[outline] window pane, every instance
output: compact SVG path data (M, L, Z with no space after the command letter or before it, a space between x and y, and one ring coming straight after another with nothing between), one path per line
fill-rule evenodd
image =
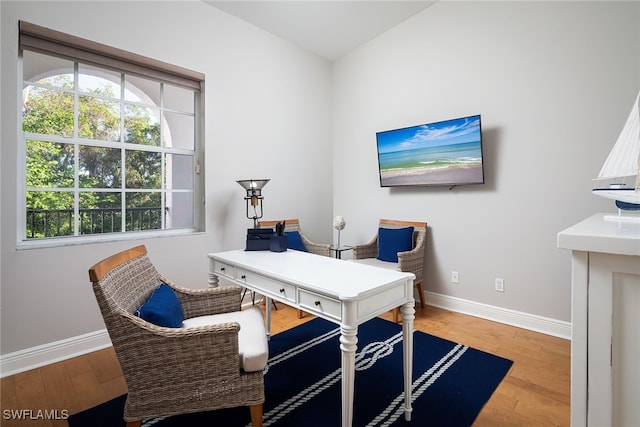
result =
M152 80L128 75L125 75L125 101L160 106L160 83Z
M194 177L193 173L194 167L193 163L194 161L193 156L183 155L167 154L165 158L167 174L165 187L168 189L177 189L192 190L194 187Z
M191 90L185 89L167 84L164 85L163 107L169 109L192 114L194 113L194 99L195 93Z
M24 162L21 167L25 177L20 184L22 193L26 188L24 239L31 239L62 236L99 234L170 228L195 228L195 209L203 209L194 199L201 197L195 193L196 125L195 102L200 96L194 91L143 77L130 75L28 51L21 51L23 86L22 125L25 136L21 143L25 153ZM74 81L74 67L78 69Z
M71 144L57 143L45 141L31 140L26 141L26 181L27 187L42 188L66 188L74 186L74 146Z
M74 62L58 58L29 51L23 51L23 79L27 81L36 82L40 84L63 88L73 89L73 84Z
M162 229L162 219L161 196L160 192L134 192L126 194L127 201L126 216L126 231L135 231L157 229Z
M79 229L81 234L98 234L118 232L122 232L122 221L121 194L113 192L82 192L80 195L80 207L79 211L80 219Z
M74 235L74 218L73 205L74 197L72 192L38 191L31 191L26 193L26 223L25 237L26 239Z
M166 228L171 229L190 228L194 226L193 199L193 192L169 192L167 195Z
M118 99L121 99L121 87L120 83L121 79L121 74L113 71L98 68L83 64L79 64L78 87L79 91L88 93L97 94L107 97Z
M23 131L51 135L57 135L69 137L73 136L74 108L74 98L72 93L51 89L39 88L41 87L27 86L23 92Z
M130 104L125 105L125 128L126 142L154 146L160 146L160 137L159 110L157 109Z
M120 113L119 102L82 94L79 98L79 116L78 120L79 124L78 135L83 138L107 141L120 141Z
M122 171L121 162L121 150L112 148L88 146L80 146L79 153L79 186L82 188L120 188Z
M126 188L143 189L161 189L161 153L130 150L126 150Z
M165 112L165 117L167 125L168 125L164 132L164 146L167 147L191 150L194 150L195 133L194 126L194 116L182 114Z

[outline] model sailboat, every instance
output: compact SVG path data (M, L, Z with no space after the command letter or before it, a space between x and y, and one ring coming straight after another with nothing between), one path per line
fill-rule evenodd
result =
M632 108L631 112L614 146L606 160L598 176L594 181L593 194L612 199L616 201L616 205L620 210L620 219L622 219L622 212L635 212L630 218L640 220L640 195L640 177L639 172L640 164L640 94L639 93Z

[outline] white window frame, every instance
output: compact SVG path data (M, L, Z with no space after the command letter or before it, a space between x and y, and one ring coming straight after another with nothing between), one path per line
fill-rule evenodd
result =
M18 65L18 112L18 134L19 138L18 159L18 216L17 243L19 248L60 246L93 243L101 241L111 241L192 234L204 232L204 132L203 95L204 75L154 60L78 38L27 23L20 22L21 38ZM119 73L121 90L120 105L124 105L124 75L132 75L158 81L161 88L161 100L159 108L170 113L183 113L163 107L162 96L165 83L193 90L194 94L194 150L165 147L162 142L159 147L153 147L150 151L161 153L162 189L152 190L161 194L161 209L166 207L165 195L169 192L177 193L181 190L165 188L166 154L193 155L193 189L184 191L193 193L193 228L166 229L165 215L161 214L162 225L160 229L137 231L125 231L126 223L125 215L126 205L124 196L121 202L122 230L103 234L99 233L80 235L78 228L79 203L74 205L74 235L39 238L26 238L27 226L26 195L29 190L26 186L26 142L31 139L56 141L56 136L24 133L22 129L23 88L32 82L23 81L23 49L30 50L50 56L59 56L74 62L74 94L77 100L79 92L77 81L79 63L86 63L69 55L57 55L37 47L38 39L35 43L29 40L34 35L47 39L48 35L54 40L63 40L63 43L87 45L95 50L120 53L125 60L133 59L135 74L126 70L116 70L90 62L91 66ZM79 188L77 177L79 171L77 151L76 149L74 173L76 177L74 188L46 189L53 191L60 190L73 192L76 202L81 191L104 191L104 189ZM74 136L72 144L77 148L81 145L94 145L107 148L109 143L77 138L77 121L74 125ZM153 68L149 76L140 72L139 63L150 64L170 73L167 78ZM112 146L122 149L123 156L127 146L143 151L147 150L146 146L119 141ZM134 192L142 191L138 189L126 189L124 169L126 165L122 163L121 189L109 191ZM23 24L26 35L23 42ZM165 124L160 123L161 134ZM64 143L69 143L68 138L64 138ZM75 103L76 114L79 106ZM178 77L171 75L177 71ZM121 140L125 136L121 130ZM181 80L186 76L189 80ZM125 114L122 107L121 114Z

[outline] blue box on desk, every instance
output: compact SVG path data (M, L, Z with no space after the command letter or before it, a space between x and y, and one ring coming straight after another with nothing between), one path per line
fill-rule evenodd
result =
M247 229L246 251L265 251L270 250L270 239L272 235L275 235L273 229L267 228L259 228L255 229Z
M270 250L273 252L283 252L287 250L287 236L285 235L279 235L273 234L270 238Z

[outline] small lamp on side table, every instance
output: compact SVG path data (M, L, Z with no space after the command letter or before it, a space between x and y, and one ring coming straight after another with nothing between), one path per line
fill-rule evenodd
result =
M333 225L334 227L338 232L337 246L340 247L340 231L345 228L346 223L344 219L341 215L337 215L334 219L333 221Z
M353 246L341 245L340 238L340 232L344 228L346 224L344 218L339 215L334 218L333 224L338 233L337 245L331 245L329 249L334 252L335 258L342 259L342 252L354 249Z

